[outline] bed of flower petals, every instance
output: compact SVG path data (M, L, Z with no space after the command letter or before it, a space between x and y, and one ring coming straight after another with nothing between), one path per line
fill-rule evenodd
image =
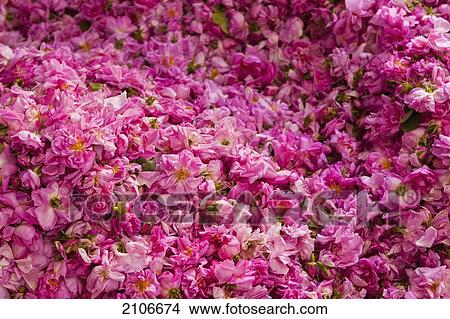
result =
M1 0L0 9L0 298L450 298L450 4L445 0L214 0L210 1L100 0Z

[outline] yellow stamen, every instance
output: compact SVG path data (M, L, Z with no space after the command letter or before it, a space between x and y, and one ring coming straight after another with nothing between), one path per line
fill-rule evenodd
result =
M176 9L172 8L169 8L167 12L167 13L170 18L174 18L177 16L177 12Z
M80 139L78 139L76 143L70 146L70 149L76 152L80 152L84 150L85 146L82 140Z
M431 290L436 293L441 283L441 282L438 281L434 281L431 287Z
M59 286L59 282L54 279L50 279L49 278L48 283L55 288L58 288Z
M34 116L34 118L36 121L40 121L41 120L41 116L42 116L41 112L37 112Z
M329 187L330 189L335 191L338 194L342 193L342 189L341 188L337 183L332 183Z
M392 167L391 161L389 159L385 158L384 157L381 161L381 164L384 169L388 169Z
M167 56L162 59L162 64L167 67L170 67L174 65L175 63L175 61L173 57L171 56Z
M175 174L175 178L179 181L184 181L188 178L190 177L190 173L187 168L182 167L184 168L179 169Z
M89 51L91 47L89 44L90 43L84 42L86 43L83 43L80 47L82 51Z
M70 88L69 84L67 83L65 83L61 85L61 89L64 90L66 90Z
M394 63L395 66L400 67L406 68L409 65L404 61L400 60L396 60Z
M150 282L146 280L142 279L138 279L135 283L136 289L140 292L142 293L146 292L147 288L150 286Z
M220 73L219 73L218 69L213 67L210 72L210 77L211 79L215 79Z

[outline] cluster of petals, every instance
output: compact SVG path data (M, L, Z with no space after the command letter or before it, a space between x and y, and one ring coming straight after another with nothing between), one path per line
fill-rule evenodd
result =
M0 0L0 298L450 298L450 5L447 0L223 0L203 1L107 0Z

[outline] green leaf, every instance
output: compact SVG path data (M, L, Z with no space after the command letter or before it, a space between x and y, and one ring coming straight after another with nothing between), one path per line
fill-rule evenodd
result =
M156 162L153 160L147 160L141 157L135 160L135 162L141 165L143 171L155 171L156 169Z
M125 88L126 93L127 91L127 96L130 97L135 96L139 96L139 94L138 90L135 90L137 89L130 87L126 87L128 88Z
M125 215L127 213L127 209L126 204L125 202L117 202L113 209L112 208L115 217L119 217Z
M103 85L102 83L98 83L92 82L94 83L90 83L90 86L91 90L95 91L99 91L99 90L103 89Z
M216 7L214 10L212 17L212 22L220 27L222 31L226 34L228 34L228 21L225 13L223 9L219 7Z
M142 166L143 171L155 171L156 169L156 165L155 161L151 160L149 160L145 162Z
M9 12L7 12L5 16L6 21L8 22L12 22L14 20L14 16L13 13Z
M121 50L122 49L124 44L123 41L124 40L116 40L114 46L117 50Z
M79 24L80 29L84 32L88 30L91 26L91 22L88 20L82 20Z
M0 125L0 136L7 136L8 134L8 126L1 124Z
M363 68L361 68L354 74L353 79L353 85L356 86L360 81L363 77L364 76L364 72Z
M218 47L218 43L216 39L214 39L210 41L210 45L212 49L217 49Z
M191 60L187 67L187 74L193 74L195 72L196 68L195 61L193 60Z
M117 244L117 250L122 253L126 253L126 251L127 253L125 244L121 239Z
M107 12L111 11L111 10L113 6L113 1L109 0L107 1L106 2L104 6L105 11Z
M50 10L48 19L51 20L57 20L59 18L58 14L59 13L53 10Z
M431 121L428 126L427 129L427 133L432 135L437 133L439 130L439 126L437 122L433 121Z
M139 29L140 30L135 31L132 33L132 37L137 41L139 42L143 42L144 40L143 34L143 30Z
M72 17L73 17L79 13L79 11L73 8L67 7L64 10L64 14L68 15Z
M166 34L168 32L168 28L167 25L164 25L160 27L160 29L161 33Z
M421 119L421 114L411 109L409 109L405 114L405 115L400 122L402 131L407 132L413 131L414 130L419 127Z
M402 93L405 93L406 94L410 92L414 87L412 84L406 81L402 83Z
M249 23L249 26L250 32L255 33L259 31L260 31L260 29L257 23L253 21Z
M152 106L155 101L156 101L156 97L152 96L148 96L150 97L147 97L146 101L145 101L148 106Z

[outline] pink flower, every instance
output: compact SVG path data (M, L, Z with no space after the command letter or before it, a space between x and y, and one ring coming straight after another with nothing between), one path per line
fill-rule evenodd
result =
M273 245L270 250L269 263L271 270L276 274L281 274L285 275L289 270L289 266L293 264L290 256L294 255L297 251L296 247L291 243L286 243L284 239L280 236L273 239Z
M113 251L116 256L115 261L117 265L116 268L119 272L132 273L142 271L149 263L151 259L149 254L150 250L150 246L144 241L138 242L133 242L131 241L124 244L124 252L120 251L118 245L114 246Z
M9 46L1 44L0 47L0 65L4 65L5 66L7 65L9 61L14 55L13 51Z
M433 227L432 226L428 228L427 229L422 237L417 240L416 243L417 246L430 248L433 244L437 236L437 230Z
M259 179L273 179L277 177L275 169L276 167L273 163L262 157L256 156L252 154L248 154L244 159L243 157L243 164L237 161L233 163L233 165L230 170L230 174L234 176L236 175L244 179L247 179L250 185Z
M26 224L20 224L14 231L14 235L15 239L12 244L12 246L15 252L15 259L21 259L26 257L28 252L35 252L41 250L43 244L41 239L36 230L33 226Z
M233 10L231 13L230 24L229 32L233 34L237 38L244 40L248 35L249 31L245 20L245 17L241 12Z
M58 214L63 214L64 209L68 208L69 193L69 189L65 186L61 186L56 183L52 183L49 187L40 189L33 191L32 196L33 201L35 206L32 211L37 220L39 224L44 230L48 230L54 227L56 223L58 218ZM71 217L66 214L65 218L68 219Z
M29 169L27 171L22 173L20 177L23 185L25 186L23 187L28 187L34 190L40 187L40 179L38 175L33 171Z
M7 186L9 183L10 177L14 175L17 171L16 162L15 158L10 154L10 150L6 147L0 154L0 176L1 186L2 190L6 190Z
M358 263L349 270L350 274L349 277L351 281L356 287L360 287L364 288L367 292L367 296L375 298L379 296L380 292L380 287L378 283L380 276L384 274L388 270L385 268L383 268L383 261L378 257L374 257L372 258L365 258L361 259Z
M248 261L243 260L239 261L235 264L232 260L226 260L218 263L214 266L214 274L217 279L219 284L234 285L236 290L249 290L253 287L253 283L256 279L255 272L248 269L250 265Z
M436 182L436 177L434 173L431 169L426 166L420 168L415 170L409 174L404 178L404 182L410 185L414 191L427 192Z
M294 41L298 40L303 34L303 28L304 24L302 20L298 17L294 17L285 22L285 27L280 33L280 40L287 43L291 43Z
M222 259L231 259L236 255L238 255L241 249L241 244L237 238L233 236L228 235L224 235L221 239L222 244L218 252L219 257Z
M157 297L160 293L160 287L155 273L150 270L146 270L128 275L124 283L126 291L127 298L135 298L152 299Z
M353 232L347 227L339 227L333 233L330 227L330 233L326 235L321 234L317 236L317 241L325 245L329 249L322 249L320 252L320 260L326 265L331 267L344 268L351 266L357 263L362 252L363 244L361 237Z
M422 88L413 88L409 94L405 96L404 101L409 107L419 112L435 112L435 100L433 92L428 92Z
M161 187L169 192L177 194L184 194L194 192L202 181L200 174L202 172L204 165L200 159L195 157L190 151L184 150L177 155L172 154L170 155L163 155L162 157L160 166L165 175L160 179L159 184Z
M86 289L91 293L93 298L98 296L104 292L110 292L116 290L119 286L119 284L125 280L125 275L115 270L115 265L109 259L108 254L104 254L101 260L101 265L94 267L90 273L87 278L86 285Z
M19 149L23 147L32 150L38 150L42 148L44 144L42 142L40 137L35 134L31 132L25 131L20 131L11 137L12 141L13 148L17 148Z
M121 16L123 17L107 17L105 20L106 30L112 33L113 33L114 37L119 40L122 40L128 37L133 31L137 30L136 26L133 25L129 17L125 16Z
M249 85L253 84L258 86L266 84L270 84L274 79L277 72L277 68L275 64L268 61L263 55L259 54L256 49L249 49L247 54L238 53L234 53L231 58L232 69L234 74L238 77L239 80L244 80Z
M374 0L345 0L345 4L347 9L359 16L369 16L371 12L369 10L373 5L376 1Z
M48 298L67 299L72 298L78 291L79 282L74 278L65 278L59 274L55 274L50 272L41 277L39 281L39 287L36 292L38 298Z
M450 298L450 270L443 266L442 267L432 268L420 267L413 270L409 270L408 274L410 282L410 286L404 298Z
M177 274L173 274L169 272L165 272L159 276L159 280L161 289L161 294L163 298L178 299L182 298L181 297L181 291L180 287L182 276L183 275L179 273Z
M436 156L444 160L449 161L450 159L450 137L441 134L440 136L439 134L439 139L436 139L431 149L431 152Z
M186 238L181 238L176 241L178 241L178 245L177 249L173 249L175 254L176 255L171 256L171 260L173 263L174 267L181 267L194 266L198 264L204 258L209 246L206 241L190 241Z
M59 157L65 165L71 168L80 169L84 172L86 172L92 167L95 155L92 149L91 142L92 144L92 137L81 132L77 132L73 134L66 131L60 131L52 140L52 152Z

